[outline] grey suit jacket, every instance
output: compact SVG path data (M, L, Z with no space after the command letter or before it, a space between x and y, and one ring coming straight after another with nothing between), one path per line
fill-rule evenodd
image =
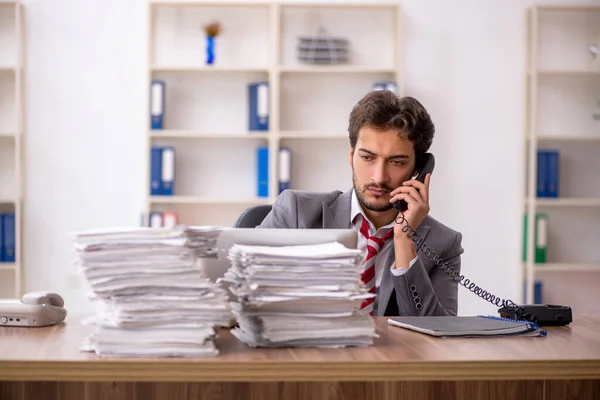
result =
M394 276L389 270L395 259L393 248L385 262L384 275L377 293L373 315L385 315L389 300L395 297L399 315L405 316L440 315L457 315L457 297L458 283L426 256L422 250L417 250L417 260L407 272L400 276ZM284 190L274 203L271 211L258 228L346 229L351 228L350 214L352 190L346 192L336 191L322 193L294 190ZM461 245L462 235L427 215L416 231L433 251L460 273L462 249ZM416 250L419 244L415 244Z

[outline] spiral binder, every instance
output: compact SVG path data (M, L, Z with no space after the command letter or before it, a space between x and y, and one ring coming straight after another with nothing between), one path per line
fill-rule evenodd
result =
M485 318L502 321L506 322L519 323L524 324L528 324L532 327L537 329L537 325L529 321L523 320L517 320L506 318L499 317L487 315L478 315L478 317Z
M498 318L489 316L478 315L476 316L408 316L392 317L388 318L388 323L392 325L426 334L437 337L518 337L522 336L537 337L548 335L546 331L538 328L536 324L527 321Z
M501 321L521 324L526 325L532 330L539 330L541 336L546 336L548 332L541 328L535 323L530 321L524 320L518 320L507 318L499 317L488 315L478 315L478 317L484 318Z

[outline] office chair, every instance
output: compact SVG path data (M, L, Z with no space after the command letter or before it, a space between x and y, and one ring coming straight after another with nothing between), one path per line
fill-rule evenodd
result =
M261 224L261 223L271 210L272 206L270 205L257 205L245 209L235 222L233 226L236 228L254 228Z

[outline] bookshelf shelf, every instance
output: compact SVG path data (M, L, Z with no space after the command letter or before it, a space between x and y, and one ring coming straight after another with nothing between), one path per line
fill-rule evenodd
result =
M401 95L403 91L402 72L402 7L395 1L348 3L334 1L298 3L253 1L244 2L195 1L191 3L149 2L148 67L148 104L151 104L150 80L165 81L164 119L162 129L152 130L147 126L147 145L148 155L153 146L173 146L175 150L174 196L154 196L150 192L151 162L147 161L147 200L146 213L176 211L180 217L178 222L186 224L214 224L230 226L246 207L259 204L271 204L279 194L279 150L284 147L291 151L290 185L291 189L322 190L347 189L351 184L347 122L352 107L378 82L395 82ZM350 50L348 63L326 65L308 64L298 59L297 48L299 37L318 35L321 27L331 36L347 38ZM268 82L268 130L250 131L251 107L249 85L262 81ZM214 65L206 65L204 39L201 27L209 21L220 21L224 32L216 38L216 57ZM268 148L268 198L258 195L258 150L261 146ZM362 31L355 29L360 24Z
M600 272L600 263L595 264L585 263L547 263L543 264L535 264L535 268L536 272Z
M392 68L380 68L368 66L348 66L326 65L321 66L281 66L279 70L283 73L305 73L340 74L348 73L353 74L359 73L366 74L376 74L380 73L389 74L394 74L395 70Z
M600 140L600 99L598 95L600 88L600 59L594 59L589 52L589 46L600 39L600 7L559 6L546 5L531 7L527 13L527 65L524 72L527 88L525 95L527 105L524 132L526 153L525 188L526 193L523 201L528 229L523 229L524 259L525 303L533 303L535 284L541 283L543 288L542 302L548 304L570 304L580 314L597 311L590 306L600 300L595 282L600 280L600 250L596 238L600 237L600 161L598 144ZM586 302L580 302L568 295L577 286L577 297L587 298Z
M265 74L269 72L268 68L262 68L258 67L254 68L249 67L245 67L211 66L155 66L151 67L151 72L174 72L187 73L191 72L196 73L265 73Z
M393 9L397 6L397 2L393 0L380 0L376 2L368 1L354 1L350 3L336 2L323 2L316 0L311 0L313 1L291 2L286 1L278 3L287 8L299 8L304 9L308 7L315 8L321 8L336 9L334 8L347 9L367 10L370 9Z
M541 207L600 207L600 198L596 199L592 198L558 198L554 199L550 198L539 198L535 200L535 204ZM531 202L528 200L528 204Z
M18 269L18 265L16 263L12 263L0 262L0 271L8 271L13 272L17 270Z
M573 6L565 5L541 5L536 8L540 11L549 12L554 12L560 15L564 15L561 13L570 12L600 12L600 6L587 6L571 5Z
M234 3L209 1L208 2L172 3L150 3L149 26L149 69L175 66L177 71L186 70L192 72L233 72L266 71L269 64L269 34L270 24L268 3ZM215 48L215 62L206 66L206 52L207 42L204 28L212 22L219 22L224 29L217 38Z
M553 77L551 76L563 77L561 76L568 77L596 77L600 78L600 71L586 70L540 70L537 72L541 77L546 76Z
M150 137L155 139L166 138L184 138L193 139L195 138L200 139L246 139L250 140L265 139L269 137L268 133L257 133L259 132L243 133L228 132L220 133L210 133L198 131L174 130L160 130L156 131L150 131Z
M198 204L234 204L251 206L252 205L269 204L270 200L267 198L264 199L260 198L238 198L240 199L232 198L227 198L187 196L151 196L150 202L154 204L191 204L189 205Z
M282 131L279 135L280 138L285 139L344 139L348 140L348 135L345 133L321 132L311 131Z
M205 0L203 1L185 1L181 2L171 1L149 1L149 5L157 7L161 6L170 7L201 7L216 6L239 7L260 7L267 8L271 3L267 1L241 1L219 0Z
M537 135L536 140L543 142L561 141L564 142L600 142L600 133L596 135ZM528 140L532 140L529 137Z
M9 237L8 243L14 252L14 257L0 259L0 297L20 297L22 293L22 271L23 267L22 254L22 201L22 163L23 119L23 64L23 7L19 1L2 1L0 5L0 217L5 223L2 241ZM14 219L14 229L6 229L12 225Z

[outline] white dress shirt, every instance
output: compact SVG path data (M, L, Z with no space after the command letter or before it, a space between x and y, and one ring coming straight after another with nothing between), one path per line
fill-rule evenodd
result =
M354 223L355 218L359 213L368 222L369 228L369 235L373 236L379 233L378 237L382 237L389 229L393 229L395 222L395 220L389 224L380 228L376 231L374 226L364 213L362 208L356 196L355 190L352 190L351 210L350 221L352 228L358 232L358 240L357 247L362 253L363 261L367 254L367 240ZM375 267L376 287L378 288L381 282L385 266L383 260L386 260L389 255L389 253L393 248L393 237L392 237L385 241L383 246L377 253L375 261ZM408 268L395 268L395 260L390 267L391 273L396 276L400 276L407 272L410 267L416 262L417 258L416 256L409 264Z

